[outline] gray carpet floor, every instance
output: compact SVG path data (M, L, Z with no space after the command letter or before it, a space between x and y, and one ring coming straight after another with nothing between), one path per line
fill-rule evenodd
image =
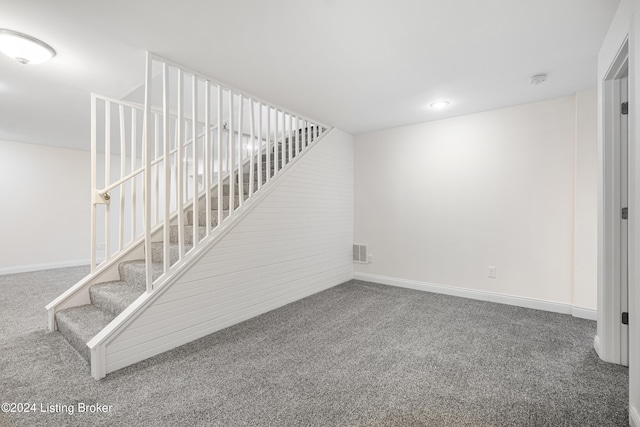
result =
M360 282L349 282L283 307L112 374L97 382L90 377L89 367L58 333L46 332L44 305L87 273L87 268L70 268L0 277L0 402L37 403L36 413L0 413L1 426L109 425L116 426L484 426L628 426L628 369L600 361L592 348L595 322L558 314ZM73 406L75 413L41 413L39 404ZM112 405L107 413L77 413L80 404Z

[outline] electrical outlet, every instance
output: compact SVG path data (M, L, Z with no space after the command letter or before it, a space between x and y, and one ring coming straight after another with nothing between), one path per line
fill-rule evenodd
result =
M104 251L105 249L105 244L97 244L96 246L96 250L100 251Z
M372 263L373 261L373 255L369 254L371 255L368 255L368 263Z
M494 266L488 266L488 277L491 278L496 278L496 267Z

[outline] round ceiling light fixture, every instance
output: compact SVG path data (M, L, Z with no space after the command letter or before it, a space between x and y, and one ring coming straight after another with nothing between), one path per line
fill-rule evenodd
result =
M441 101L436 101L430 104L429 106L431 109L438 110L444 109L450 105L450 102L445 100L439 100Z
M40 40L26 34L11 30L5 29L0 29L0 52L12 58L22 65L43 63L52 58L56 55L56 51L50 46Z
M538 74L534 75L529 78L529 83L534 85L538 85L544 83L547 79L547 74L543 74L545 73L541 74Z

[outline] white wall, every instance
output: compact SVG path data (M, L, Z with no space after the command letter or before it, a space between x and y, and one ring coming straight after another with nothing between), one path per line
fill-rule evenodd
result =
M0 248L0 274L4 274L80 265L88 265L90 261L90 215L91 191L90 172L91 168L90 153L85 151L5 141L0 141L0 193L3 208L0 213L2 244ZM119 237L117 222L120 210L119 192L114 191L112 201L111 250L115 252ZM128 192L125 204L125 244L131 240L131 203ZM97 243L104 244L104 204L98 208ZM137 232L142 231L142 180L138 179L137 189L138 207L137 216ZM116 155L111 155L111 177L120 177L120 158ZM104 154L98 153L97 157L99 178L104 176ZM105 250L100 248L97 252L98 260L104 259ZM130 165L130 158L125 161Z
M597 88L585 91L576 92L576 141L575 164L575 211L574 234L573 279L574 280L572 305L592 309L597 309L597 179L598 151Z
M576 123L576 97L570 96L551 100L433 122L396 128L357 136L355 146L356 179L355 240L368 246L374 262L370 264L355 264L355 275L359 278L570 313L575 303L594 315L595 301L594 278L580 278L574 291L574 211L576 167L576 134L586 137L585 144L580 144L578 160L592 161L594 123L578 127ZM588 193L595 172L591 164L586 172L578 174L581 204L592 204L594 195ZM578 95L579 117L592 117L593 92ZM593 261L594 246L577 255L581 262ZM588 226L593 220L591 211L580 217L580 230ZM497 278L488 278L488 265L497 267ZM594 245L592 236L584 239Z
M90 157L89 152L5 141L0 141L0 198L2 205L0 212L0 274L28 271L89 263L90 201Z
M152 356L249 318L349 280L353 277L352 249L353 235L353 137L335 129L302 157L272 191L190 269L165 291L160 290L153 302L130 323L123 332L106 345L107 373Z

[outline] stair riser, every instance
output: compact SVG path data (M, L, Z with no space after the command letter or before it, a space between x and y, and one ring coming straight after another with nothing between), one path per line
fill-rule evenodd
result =
M57 322L57 326L58 330L61 334L78 353L88 362L90 362L90 351L85 342L78 337L71 329L67 327L66 323L62 321L56 316Z
M146 290L146 271L144 263L121 263L119 266L121 280L127 282L129 285L134 286L143 291ZM157 279L162 273L162 264L152 264L152 276L153 280Z
M198 217L199 221L198 225L202 226L206 226L207 223L206 218L206 211L202 210L198 210ZM214 211L211 211L210 222L210 227L214 227L218 225L218 210ZM192 226L193 224L193 211L187 211L187 225Z
M90 351L86 344L97 334L115 318L115 315L101 310L93 305L83 305L81 306L63 309L55 313L55 318L58 331L83 358L88 361L90 360Z
M152 245L152 263L163 263L164 259L164 247L163 242L153 242ZM170 265L172 265L179 260L179 247L173 244L169 246L170 260ZM185 252L191 248L191 245L185 245Z
M229 184L224 184L223 187L223 196L229 196L230 191L229 186ZM243 194L245 195L249 193L249 184L247 181L243 182L243 187L244 189ZM234 185L234 194L235 196L239 196L239 186L236 182ZM257 182L254 182L254 190L257 189ZM214 192L215 194L215 189Z
M250 177L251 178L249 173L244 173L243 176L243 184L249 185L250 181ZM254 187L256 187L257 189L258 179L258 173L254 174ZM263 172L262 177L262 182L264 182L265 181L267 176L266 172ZM238 183L239 181L239 176L236 175L236 181L234 182Z
M222 210L229 210L230 202L230 196L222 196ZM213 211L218 209L218 196L212 196L210 208L211 207ZM234 197L234 208L238 208L240 199L239 195ZM204 210L206 208L205 203L201 202L199 206L200 210ZM215 191L212 192L215 193Z
M191 245L193 244L193 226L184 226L184 243ZM171 243L178 243L178 225L170 226L170 239ZM200 241L206 234L205 227L201 226L200 225L198 233L200 237Z
M126 309L128 305L125 303L119 303L119 301L112 298L108 295L90 288L90 294L91 304L104 311L117 315Z

